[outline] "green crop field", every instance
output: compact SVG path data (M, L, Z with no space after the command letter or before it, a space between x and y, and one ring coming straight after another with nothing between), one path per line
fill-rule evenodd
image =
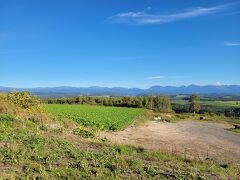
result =
M217 106L232 107L240 107L240 103L239 105L236 101L201 101L202 104L210 105Z
M110 107L99 106L85 105L66 105L56 104L53 104L49 105L44 105L45 108L47 112L55 116L61 120L66 119L68 119L73 120L82 125L87 126L88 126L100 129L111 130L118 130L123 129L123 128L128 126L134 119L135 118L143 112L143 109L135 108Z
M221 107L240 107L240 103L239 103L236 101L216 101L212 100L214 101L209 101L201 100L200 103L202 105L209 105ZM185 104L188 104L188 101L184 100L173 100L170 102L183 105Z

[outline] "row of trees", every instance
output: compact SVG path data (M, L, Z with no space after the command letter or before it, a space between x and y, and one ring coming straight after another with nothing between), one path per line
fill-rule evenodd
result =
M172 108L171 103L168 97L166 96L150 96L128 97L108 97L88 96L77 96L79 97L70 98L52 99L44 100L49 104L82 104L99 105L110 106L125 107L138 108L142 108L151 109L157 112L172 112ZM189 108L188 112L190 112L195 113L200 111L199 97L197 95L193 95L190 97L189 104Z
M112 106L121 107L142 108L151 109L158 112L171 112L172 110L171 103L168 97L166 96L149 96L129 97L106 97L86 96L80 96L78 97L70 98L52 99L44 100L49 104L84 104L97 105Z

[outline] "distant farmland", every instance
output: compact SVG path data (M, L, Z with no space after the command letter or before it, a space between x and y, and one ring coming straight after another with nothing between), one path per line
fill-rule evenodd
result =
M202 105L220 106L223 107L221 106L228 107L240 107L240 101L238 105L237 102L238 101L221 101L211 100L213 101L209 100L210 101L205 100L201 100L200 103ZM185 105L183 104L188 104L188 101L186 100L171 100L172 103L180 104Z
M134 119L135 118L143 112L143 109L137 108L131 108L109 107L100 106L84 105L61 105L57 104L49 105L51 104L47 105L44 105L46 111L55 116L59 119L61 120L65 119L69 119L74 121L82 125L87 126L94 127L99 129L112 130L119 130L124 128L128 126Z

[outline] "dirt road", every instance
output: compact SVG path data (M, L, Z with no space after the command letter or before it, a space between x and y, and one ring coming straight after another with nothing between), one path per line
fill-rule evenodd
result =
M111 141L116 142L127 144L131 144L143 147L147 149L152 149L166 151L173 153L177 153L188 157L192 157L196 158L203 159L209 158L222 163L226 162L230 163L232 162L236 163L240 163L240 134L235 133L224 130L231 127L227 124L212 123L206 122L187 121L183 121L175 123L168 123L153 121L149 121L139 126L131 126L123 131L117 132L102 132L98 135L101 137L105 137Z

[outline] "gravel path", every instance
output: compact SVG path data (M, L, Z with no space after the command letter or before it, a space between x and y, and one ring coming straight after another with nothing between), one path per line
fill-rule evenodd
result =
M187 121L183 121L175 123L167 123L152 121L148 121L148 122L137 127L133 126L129 127L123 131L117 132L102 132L98 135L101 137L105 137L110 140L114 142L118 142L126 144L131 144L144 147L144 148L151 149L167 151L173 153L177 153L189 157L198 158L202 160L207 158L213 159L221 163L226 163L224 162L233 163L240 163L240 134L224 130L228 128L232 127L227 124L213 123L205 122Z

